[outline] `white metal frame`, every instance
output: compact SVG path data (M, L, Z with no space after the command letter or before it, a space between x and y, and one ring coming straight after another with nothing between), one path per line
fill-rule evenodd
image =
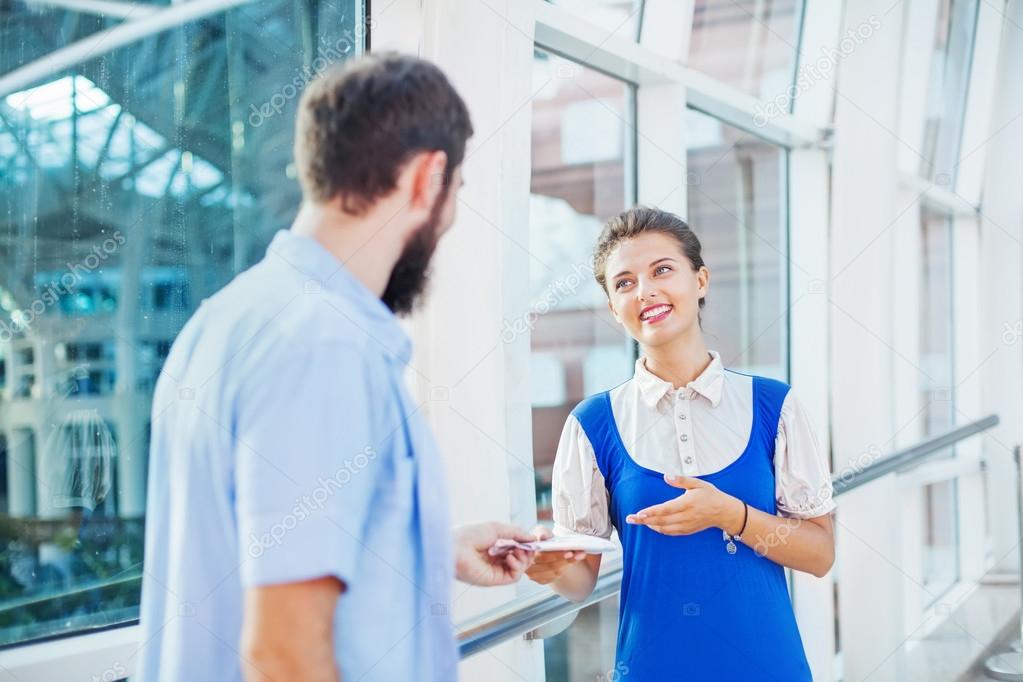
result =
M760 128L753 124L761 101L707 75L687 67L676 58L665 56L644 44L616 34L611 35L604 29L556 5L534 0L536 4L536 44L622 80L635 83L641 87L670 84L685 89L687 105L705 112L732 126L751 132L769 142L786 147L811 147L819 145L827 137L828 129L787 113L770 119ZM643 21L652 21L656 18L648 14Z
M124 22L107 30L97 32L0 77L0 97L27 87L53 74L90 59L158 33L208 16L226 11L236 6L249 3L254 0L192 0L188 2L174 4L165 9L148 13L140 13L140 18Z
M1003 37L1012 34L1002 16L1002 3L980 3L959 173L954 185L933 183L918 176L926 81L917 74L927 71L935 20L933 1L915 0L904 4L902 19L894 12L885 19L902 38L901 55L895 62L902 77L898 89L899 112L897 125L872 114L873 137L862 137L862 144L872 145L882 163L888 163L888 148L896 152L899 170L890 194L876 192L872 199L889 208L891 231L876 238L894 252L890 275L886 279L893 311L889 327L894 350L911 362L918 362L918 281L922 261L919 242L920 212L925 205L952 218L954 239L953 260L954 294L953 345L958 421L967 421L987 405L998 411L1012 410L1013 400L994 403L981 399L981 381L994 335L984 314L983 288L990 276L982 265L981 189L1002 185L995 177L983 178L987 142L995 129L989 120L995 100L995 70ZM883 656L919 640L951 616L962 599L973 590L991 566L984 529L985 504L997 507L1004 518L1014 518L1013 496L1003 495L997 504L983 496L984 462L991 466L992 442L985 437L960 444L954 460L932 462L866 490L845 506L839 521L847 524L851 510L855 532L846 534L844 555L849 556L857 543L870 546L859 558L864 565L881 553L894 569L871 574L869 590L844 573L838 599L855 602L869 594L875 604L884 599L890 606L885 623L898 622L897 631L881 625L871 604L843 605L843 643L852 640L858 649L844 658L845 672L856 678L868 673L872 680L900 679L898 655L882 663L871 648L870 638ZM960 581L929 607L921 586L922 521L921 494L924 485L952 479L957 480ZM910 419L917 403L916 374L904 361L895 361L891 372L878 382L878 400L889 399L882 387L891 384L898 446L919 438ZM889 509L887 529L864 522L875 509ZM883 103L888 92L888 76L878 76L874 93Z
M42 642L5 650L0 655L0 675L6 679L22 681L78 679L117 680L130 676L134 671L134 657L138 648L141 631L140 626L130 626Z

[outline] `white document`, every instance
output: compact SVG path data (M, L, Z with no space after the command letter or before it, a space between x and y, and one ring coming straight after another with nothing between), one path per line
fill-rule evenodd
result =
M495 556L505 554L516 548L539 552L558 552L581 551L591 554L598 554L610 552L616 550L616 544L609 540L597 537L581 534L558 536L545 540L526 542L518 542L506 539L499 539L489 550L490 556Z

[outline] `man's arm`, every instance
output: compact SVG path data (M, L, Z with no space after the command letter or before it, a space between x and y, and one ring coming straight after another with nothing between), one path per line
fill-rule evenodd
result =
M238 571L244 594L241 641L224 643L238 648L246 680L282 682L293 680L338 680L340 673L334 645L334 634L352 638L357 633L333 633L335 612L342 590L355 588L355 581L374 579L359 573L358 563L365 546L359 534L342 530L363 528L372 511L376 491L393 476L389 445L377 436L375 411L387 406L375 402L371 387L381 382L377 363L366 361L357 346L325 339L306 344L300 353L278 356L264 363L259 376L246 377L237 402L235 463L233 477L238 535Z
M246 589L241 643L241 662L246 680L250 682L306 681L313 682L339 682L340 676L335 657L333 638L334 615L337 602L343 590L343 584L335 577L325 577L305 581L253 587Z

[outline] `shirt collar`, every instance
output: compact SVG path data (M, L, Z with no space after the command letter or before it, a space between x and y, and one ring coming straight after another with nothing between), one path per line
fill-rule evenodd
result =
M293 270L306 279L303 285L305 293L329 291L341 296L348 304L344 310L337 310L338 314L345 315L405 366L411 358L412 348L411 340L392 311L332 254L313 238L295 233L291 230L281 230L276 233L267 250L267 256Z
M688 390L709 400L713 408L717 407L722 397L724 382L724 368L718 352L712 350L708 352L712 358L710 363L701 374L687 384L682 390ZM662 398L675 391L673 384L655 375L646 368L644 356L636 360L634 377L640 392L641 397L648 406L655 407Z

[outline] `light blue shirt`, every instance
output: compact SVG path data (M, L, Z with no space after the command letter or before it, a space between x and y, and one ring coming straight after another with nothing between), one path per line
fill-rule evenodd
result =
M345 681L454 680L458 661L449 612L454 567L442 464L432 435L406 390L402 376L411 352L411 343L388 308L315 241L284 230L275 236L265 258L201 305L175 341L158 382L153 403L141 619L141 650L134 680L241 680L240 647L244 590L249 587L335 576L347 585L334 615L334 647Z

